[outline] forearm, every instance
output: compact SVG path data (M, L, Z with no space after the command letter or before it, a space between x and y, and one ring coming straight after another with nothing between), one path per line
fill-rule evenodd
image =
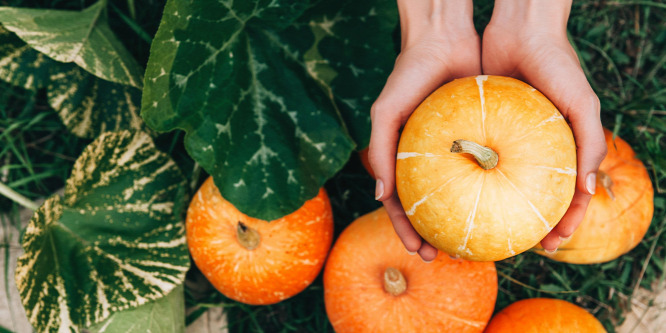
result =
M570 12L572 0L496 0L489 26L500 26L507 31L522 29L530 29L532 33L547 32L566 36L566 26Z
M458 33L466 35L471 34L476 34L473 22L473 4L472 0L456 0L452 1L432 0L397 0L398 7L399 11L402 36L402 48L404 49L417 42L424 35L444 35L452 33Z

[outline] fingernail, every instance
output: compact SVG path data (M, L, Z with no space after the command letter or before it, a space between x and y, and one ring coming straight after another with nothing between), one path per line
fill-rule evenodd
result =
M586 188L589 194L593 195L595 194L596 184L596 173L591 173L587 176L586 183Z
M449 254L449 258L453 260L458 260L459 258L459 256L455 255L456 256L450 255Z
M381 179L378 179L376 183L375 200L378 200L383 196L384 192L384 185Z
M432 260L428 260L430 261L423 259L421 256L421 260L425 263L430 263L434 261Z
M544 252L550 255L551 255L556 253L558 249L556 247L555 249L551 251L544 248Z
M571 236L565 237L559 236L559 239L563 242L569 241L572 237L574 235L569 235Z
M408 250L407 250L405 247L405 249L409 255L414 255L418 252L414 251L413 252Z

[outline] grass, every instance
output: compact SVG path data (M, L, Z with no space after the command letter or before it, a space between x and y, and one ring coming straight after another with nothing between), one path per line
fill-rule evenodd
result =
M602 101L602 124L630 143L647 167L655 188L655 210L653 222L644 240L631 252L612 262L595 265L572 265L555 262L533 253L527 253L497 263L500 289L496 309L500 310L515 300L531 297L554 297L569 300L583 306L601 320L610 332L623 321L622 312L629 307L631 295L638 287L663 289L666 278L666 25L666 4L654 1L576 1L574 5L568 27L572 43L579 54L582 65L592 86ZM31 200L49 195L64 185L75 159L88 142L68 134L58 118L39 93L26 92L0 83L0 182ZM279 304L268 306L250 306L232 301L210 288L195 293L193 287L187 290L187 305L200 308L188 317L191 322L208 307L223 307L228 311L229 329L233 332L328 332L332 330L325 313L322 282L320 278L301 294ZM336 222L336 234L357 217L378 207L373 198L374 184L354 154L346 167L326 184L333 205ZM150 40L156 31L164 1L147 1L115 0L109 10L111 26L143 65L147 60ZM157 140L158 146L172 155L192 181L191 194L206 176L184 152L182 131L161 135ZM46 1L28 0L0 0L0 5L69 9L80 9L94 2L77 0ZM0 196L0 211L11 217L2 221L4 230L18 232L18 203ZM485 25L492 10L492 0L476 1L475 18L479 29ZM201 274L194 267L188 275L188 281L201 281Z

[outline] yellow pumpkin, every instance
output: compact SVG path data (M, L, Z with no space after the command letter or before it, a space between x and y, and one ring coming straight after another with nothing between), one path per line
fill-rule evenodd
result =
M535 89L517 79L495 76L478 76L455 80L441 87L424 100L409 118L401 135L398 150L396 168L396 185L401 202L410 221L418 233L428 242L442 251L468 260L483 261L501 260L532 248L557 224L566 211L574 194L576 177L576 148L571 130L561 114L548 99Z
M569 263L582 264L600 263L613 260L626 253L640 243L648 229L653 215L653 188L647 170L641 161L635 157L635 153L627 142L618 137L613 139L613 133L605 129L605 136L608 150L608 154L601 164L599 169L595 194L592 198L588 207L583 221L570 240L563 242L557 252L553 254L548 254L541 250L536 252L556 260Z

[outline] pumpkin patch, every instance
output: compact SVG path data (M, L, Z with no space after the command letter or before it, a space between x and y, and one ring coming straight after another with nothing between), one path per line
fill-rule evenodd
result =
M297 211L275 221L266 221L250 217L240 212L221 196L210 177L194 196L187 213L187 239L190 252L197 266L215 288L228 297L243 303L259 305L273 304L293 296L305 289L319 274L331 245L333 234L333 218L328 196L322 188L316 197L308 201Z
M423 101L410 117L401 135L397 154L396 173L397 191L408 218L418 233L428 242L442 251L468 260L483 261L497 261L516 255L533 247L558 223L566 211L574 194L576 177L576 148L570 128L560 113L546 97L530 86L516 79L494 76L478 76L455 80L442 86Z
M324 271L324 295L327 314L336 332L452 332L482 332L493 311L497 294L497 274L493 262L473 262L452 258L441 252L432 263L425 263L417 256L409 255L395 233L385 209L381 208L357 219L343 231L333 247Z

